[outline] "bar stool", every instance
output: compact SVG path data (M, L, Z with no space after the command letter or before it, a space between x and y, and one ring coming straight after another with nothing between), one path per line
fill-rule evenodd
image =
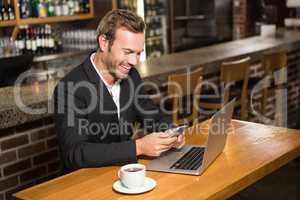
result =
M199 108L199 99L196 98L199 97L200 93L202 78L201 74L201 70L197 69L199 70L189 73L185 73L172 75L168 76L168 96L171 100L172 110L172 122L174 125L191 124L197 121L199 116L199 112L197 108ZM190 112L186 112L185 108L192 111ZM192 103L191 101L192 98Z
M262 61L265 73L265 79L267 79L267 83L264 87L262 93L262 112L264 115L267 113L267 109L268 99L271 95L273 95L275 91L279 89L283 89L287 87L287 54L286 50L278 50L280 51L272 52L267 52L263 54L263 61Z
M221 71L220 80L221 84L224 84L224 88L219 87L217 88L217 92L221 92L220 95L216 95L216 90L208 89L204 90L202 87L202 91L200 99L200 107L205 109L214 110L219 109L225 104L235 97L239 97L236 102L236 106L241 106L241 111L240 115L241 119L246 119L248 115L248 82L250 62L250 56L242 59L229 62L223 62L221 65ZM236 82L240 82L243 84L236 84Z

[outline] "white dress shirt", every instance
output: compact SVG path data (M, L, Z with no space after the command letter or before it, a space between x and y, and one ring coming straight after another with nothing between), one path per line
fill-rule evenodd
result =
M95 56L95 52L90 56L90 60L97 73L101 79L104 83L112 97L113 100L117 108L118 118L120 118L120 80L116 81L113 85L110 85L106 82L101 74L97 68L93 60L94 56Z

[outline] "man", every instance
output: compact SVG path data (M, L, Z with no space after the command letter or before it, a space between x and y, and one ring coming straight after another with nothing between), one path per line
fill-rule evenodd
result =
M144 30L145 26L143 20L133 12L122 10L113 10L106 14L99 24L97 31L97 41L99 46L98 50L94 53L59 82L54 92L55 108L55 120L61 154L66 170L72 170L84 167L93 167L134 162L137 160L137 156L141 155L152 156L157 156L173 147L180 148L184 143L184 136L174 137L170 137L165 132L160 132L162 123L159 111L153 103L146 95L143 87L143 83L137 71L134 66L138 64L139 59L144 46ZM143 124L148 123L147 130L156 131L136 140L131 139L132 133L132 125L138 121Z

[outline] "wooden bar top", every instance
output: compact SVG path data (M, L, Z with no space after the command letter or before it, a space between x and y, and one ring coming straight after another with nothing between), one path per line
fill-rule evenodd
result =
M300 155L300 130L296 130L234 120L232 123L233 130L229 133L224 151L206 171L200 176L185 175L157 172L147 172L147 176L153 178L157 183L156 187L151 191L143 194L135 195L126 195L115 192L112 187L113 183L117 180L117 173L119 166L108 167L81 169L69 174L15 193L13 196L19 199L43 200L72 199L92 200L111 199L141 199L152 200L162 199L166 200L175 199L224 199L229 197L277 169ZM194 144L204 144L206 140L209 122L206 121L186 131L187 143ZM147 160L140 160L141 163L147 163Z

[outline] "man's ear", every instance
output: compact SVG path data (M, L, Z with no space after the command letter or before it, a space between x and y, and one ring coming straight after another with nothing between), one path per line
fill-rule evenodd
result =
M106 36L102 34L102 36L101 34L98 38L99 47L102 52L106 52L108 48L109 42L106 38Z

